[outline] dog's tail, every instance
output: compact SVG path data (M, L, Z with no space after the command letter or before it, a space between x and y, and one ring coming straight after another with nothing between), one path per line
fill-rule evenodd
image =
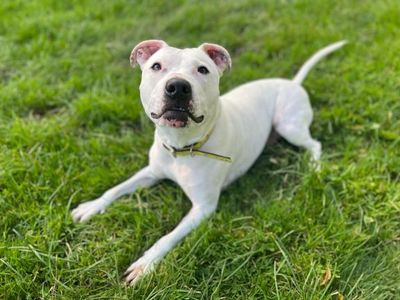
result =
M337 42L326 47L320 50L316 53L308 60L306 62L300 69L298 73L294 77L293 81L299 84L301 84L307 75L314 65L324 57L331 53L340 48L348 42L344 40L343 41Z

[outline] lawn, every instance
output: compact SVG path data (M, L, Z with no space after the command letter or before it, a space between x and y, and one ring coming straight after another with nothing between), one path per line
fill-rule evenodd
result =
M103 0L71 1L20 1L2 0L0 7L0 299L348 299L400 299L400 79L400 2L396 0L378 1L306 1L107 1ZM293 77L300 66L315 51L332 42L347 39L350 43L317 65L304 82L315 111L312 133L323 145L322 170L318 174L309 167L307 153L282 141L266 149L251 170L222 194L217 212L166 256L153 273L133 288L124 287L120 278L125 269L161 236L171 230L191 207L188 199L175 183L165 182L117 201L104 213L83 224L73 224L69 211L79 203L96 198L109 187L124 180L147 163L147 152L153 137L153 126L142 111L138 91L141 71L130 69L129 52L138 41L157 37L176 47L195 47L206 41L221 44L232 53L233 69L222 78L221 91L225 92L243 82L264 77Z

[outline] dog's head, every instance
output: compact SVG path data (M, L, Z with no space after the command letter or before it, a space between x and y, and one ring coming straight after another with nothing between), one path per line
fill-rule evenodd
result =
M171 47L161 40L148 40L140 43L131 51L130 60L132 66L139 65L142 71L142 78L140 86L141 100L147 115L156 125L180 128L198 126L213 117L219 97L219 79L225 70L231 68L231 60L228 52L223 47L213 44L203 44L197 48L180 49Z

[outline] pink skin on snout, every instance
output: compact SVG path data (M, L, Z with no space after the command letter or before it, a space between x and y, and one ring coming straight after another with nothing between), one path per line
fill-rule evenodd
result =
M162 118L159 124L163 126L167 126L176 128L180 128L185 127L186 123L186 122L181 121L173 119L172 120L168 120L164 118Z

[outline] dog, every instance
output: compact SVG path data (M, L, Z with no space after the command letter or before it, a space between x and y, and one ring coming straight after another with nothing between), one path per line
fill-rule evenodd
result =
M216 210L220 192L249 169L261 153L267 141L272 129L293 145L304 147L310 152L312 161L318 163L321 153L321 143L311 137L309 129L313 117L313 113L307 93L301 84L312 67L322 58L343 46L347 41L336 42L317 52L303 65L293 79L262 79L246 83L221 96L219 90L219 81L224 72L231 68L231 59L227 50L220 45L205 43L197 48L178 49L170 46L162 40L146 40L135 46L130 55L130 62L133 67L139 65L142 71L142 77L140 85L140 96L146 114L155 124L154 142L149 151L149 164L127 180L108 190L98 199L81 204L71 212L74 222L84 222L97 213L104 213L106 207L119 197L133 192L139 187L150 187L162 179L169 179L177 183L181 187L192 203L192 208L176 227L169 233L160 239L126 270L124 277L125 283L133 285L148 272L180 241Z

